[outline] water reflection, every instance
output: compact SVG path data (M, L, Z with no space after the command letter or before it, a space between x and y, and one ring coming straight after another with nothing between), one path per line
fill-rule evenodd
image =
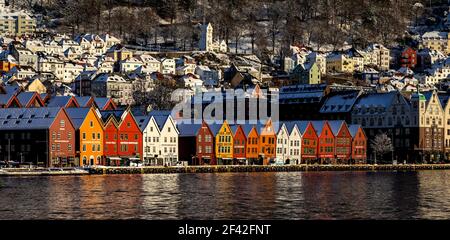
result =
M161 175L130 175L88 176L0 178L0 219L446 219L450 218L450 171L423 171L406 173L398 172L319 172L297 173L245 173Z

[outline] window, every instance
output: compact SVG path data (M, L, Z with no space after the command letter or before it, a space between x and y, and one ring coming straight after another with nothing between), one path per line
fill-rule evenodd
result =
M93 121L90 121L90 127L93 128L94 126L94 125Z
M92 133L92 139L95 139L96 137L95 138L96 134L94 133Z
M60 123L60 127L63 128L65 127L65 120L61 120Z
M87 145L83 144L82 151L85 152L86 150L86 146Z
M85 140L86 138L86 133L83 132L82 135L82 139Z
M100 139L101 137L100 133L97 133L97 139Z
M68 151L72 151L72 145L70 144L68 144Z
M70 132L69 131L67 139L68 138L70 141L72 137L72 133Z

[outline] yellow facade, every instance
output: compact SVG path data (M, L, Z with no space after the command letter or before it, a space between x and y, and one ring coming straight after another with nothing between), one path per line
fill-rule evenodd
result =
M356 65L354 60L350 58L342 57L343 58L333 59L327 59L327 63L326 69L327 67L327 72L338 72L349 73L353 73L355 69L355 65Z
M104 132L103 125L101 120L94 109L95 108L91 108L79 129L80 153L80 166L89 165L98 165L102 163L103 157L103 142Z
M215 140L216 146L215 145L216 152L216 158L219 159L232 159L233 157L233 134L231 129L227 121L224 121L219 131L215 137L216 141Z

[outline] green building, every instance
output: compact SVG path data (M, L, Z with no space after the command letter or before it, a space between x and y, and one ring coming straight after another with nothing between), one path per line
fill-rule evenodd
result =
M320 84L321 82L321 73L318 66L315 62L305 62L307 63L297 65L294 69L292 74L291 75L291 79L298 82L298 84Z

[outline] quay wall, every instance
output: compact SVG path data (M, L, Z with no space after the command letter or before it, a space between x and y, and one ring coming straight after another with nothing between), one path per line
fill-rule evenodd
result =
M89 174L167 174L190 173L218 173L241 172L305 172L312 171L310 172L319 171L407 171L430 170L450 170L450 164L422 164L418 165L412 164L406 165L298 165L276 166L197 166L175 167L93 167L89 169Z

